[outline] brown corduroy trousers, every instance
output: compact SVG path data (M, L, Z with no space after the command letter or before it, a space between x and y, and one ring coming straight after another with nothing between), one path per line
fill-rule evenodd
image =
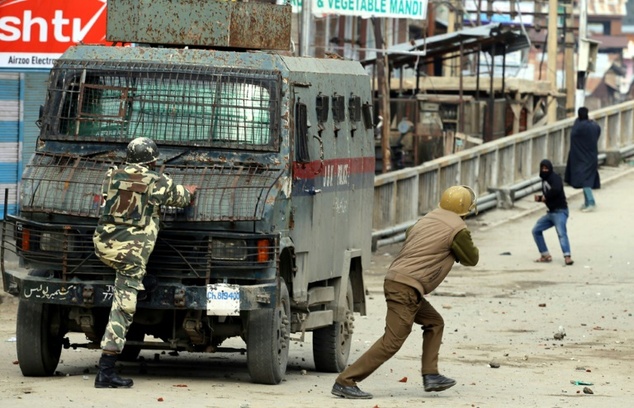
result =
M385 333L356 361L348 367L337 377L336 382L344 386L352 386L365 379L400 349L410 333L414 322L423 326L423 338L421 364L421 374L438 374L438 356L443 334L444 322L440 314L412 287L390 280L384 280L384 291L387 304L387 309Z

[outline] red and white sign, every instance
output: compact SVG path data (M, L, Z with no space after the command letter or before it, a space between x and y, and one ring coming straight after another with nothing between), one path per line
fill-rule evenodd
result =
M80 42L91 44L105 43L107 0L0 0L0 68L50 68L55 60L69 47Z

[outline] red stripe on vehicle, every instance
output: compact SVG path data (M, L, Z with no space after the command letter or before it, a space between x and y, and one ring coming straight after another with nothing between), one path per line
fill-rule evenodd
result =
M356 158L340 158L321 161L314 161L307 163L297 162L293 162L293 177L297 179L310 179L323 176L324 174L324 169L328 166L337 166L348 165L348 170L349 174L368 173L374 174L375 168L375 157L358 157Z

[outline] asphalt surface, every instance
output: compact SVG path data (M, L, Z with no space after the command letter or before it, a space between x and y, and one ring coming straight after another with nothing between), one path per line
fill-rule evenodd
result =
M603 188L595 191L597 211L588 214L578 211L583 200L580 190L566 189L571 210L568 226L574 265L566 267L553 229L545 234L554 262L540 265L532 261L539 256L529 230L546 207L527 198L518 201L513 209L488 211L468 220L475 244L480 248L480 263L471 269L457 264L443 284L428 299L444 317L446 326L440 358L440 372L457 380L458 385L441 393L424 393L420 376L421 329L416 326L401 350L359 386L375 396L370 400L344 400L329 394L336 375L314 371L311 335L302 341L296 333L292 338L286 379L276 387L250 383L244 354L171 354L144 350L138 362L117 364L122 375L136 380L131 390L94 390L93 385L99 351L86 349L64 350L55 376L42 378L22 377L15 352L16 299L5 296L0 308L0 407L125 407L142 406L181 407L363 407L372 408L426 406L445 407L589 407L630 408L634 403L634 300L632 233L634 229L634 168L624 163L620 168L601 168ZM354 361L380 336L384 327L385 304L382 292L383 275L401 245L396 244L380 248L364 270L368 316L357 316L350 361ZM242 347L241 340L235 339L222 346Z

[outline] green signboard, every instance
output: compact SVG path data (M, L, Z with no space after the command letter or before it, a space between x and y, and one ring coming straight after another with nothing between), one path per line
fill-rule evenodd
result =
M423 20L426 19L428 0L312 0L312 12L316 15L325 15L329 14L368 17L403 18ZM302 0L290 0L289 2L293 8L293 12L297 13L301 12Z

